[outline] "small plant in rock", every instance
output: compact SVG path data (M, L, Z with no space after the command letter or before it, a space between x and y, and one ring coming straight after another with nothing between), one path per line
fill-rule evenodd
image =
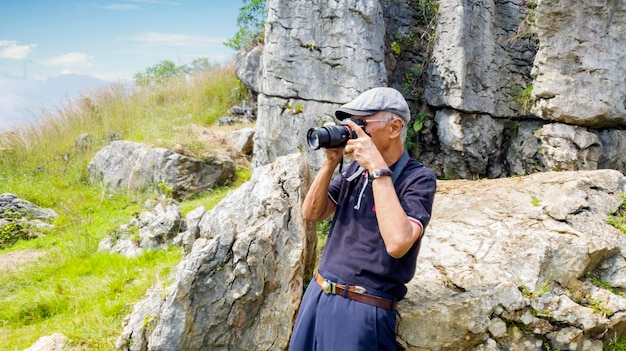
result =
M543 295L553 290L553 285L551 281L549 276L543 283L539 290L531 291L526 285L522 284L519 288L523 296L527 297L527 298L531 299L542 296Z
M7 221L4 225L0 224L0 250L12 246L20 240L30 240L38 236L32 232L30 225L26 222L15 221Z
M536 317L547 317L547 318L551 317L551 311L547 310L533 309L530 310L531 315L535 316Z
M397 55L399 55L401 52L401 48L397 41L395 41L391 43L391 48L393 52Z
M589 307L591 308L597 313L603 317L609 317L614 313L609 309L607 308L605 303L603 301L596 299L589 299Z
M542 201L535 197L532 197L531 202L533 206L538 207L540 206L541 202Z
M527 38L536 38L535 20L537 4L537 0L523 0L528 10L525 16L520 23L514 35L508 39L507 39L506 43L514 43L515 41Z
M607 282L603 281L597 276L591 273L589 273L585 275L588 278L593 282L595 286L599 287L619 296L624 296L624 292L618 291L612 286Z
M609 224L626 234L626 194L622 194L622 202L621 204L615 213L609 215L607 219L608 224Z
M530 84L525 87L519 90L514 97L514 100L519 104L522 111L525 112L529 112L533 105L532 94L533 86Z

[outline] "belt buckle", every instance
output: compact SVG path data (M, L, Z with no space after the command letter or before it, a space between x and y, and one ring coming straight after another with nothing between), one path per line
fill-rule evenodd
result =
M360 294L365 294L367 293L367 289L363 287L359 286L355 286L355 292L359 293Z
M322 283L322 290L327 294L336 294L336 284L326 279L324 279L324 280Z

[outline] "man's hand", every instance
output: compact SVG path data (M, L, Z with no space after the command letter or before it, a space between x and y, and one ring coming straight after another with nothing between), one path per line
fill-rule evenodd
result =
M356 134L358 138L349 140L344 148L345 154L353 158L363 167L371 173L374 169L387 168L388 166L384 160L380 152L372 140L370 136L366 134L362 128L351 120L347 120L348 124Z
M344 148L324 148L323 150L325 154L327 161L328 161L332 164L337 165L341 160L344 152ZM336 124L332 122L328 122L324 124L324 127L333 126Z

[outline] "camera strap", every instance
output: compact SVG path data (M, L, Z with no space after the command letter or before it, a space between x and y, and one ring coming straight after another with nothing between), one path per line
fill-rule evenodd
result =
M408 153L405 149L401 157L394 166L392 177L392 181L394 186L402 171L410 159ZM351 182L360 176L365 170L362 166L359 166L357 170L353 174L346 178L347 181ZM343 165L343 158L341 163ZM341 173L341 168L340 171Z

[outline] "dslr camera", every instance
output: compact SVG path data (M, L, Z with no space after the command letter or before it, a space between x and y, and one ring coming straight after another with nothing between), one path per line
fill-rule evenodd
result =
M321 148L336 148L345 146L348 140L357 138L356 132L346 123L348 122L344 120L338 125L319 127L321 128L310 128L307 133L307 142L310 148L315 150ZM361 120L352 119L350 119L364 130L365 122Z

